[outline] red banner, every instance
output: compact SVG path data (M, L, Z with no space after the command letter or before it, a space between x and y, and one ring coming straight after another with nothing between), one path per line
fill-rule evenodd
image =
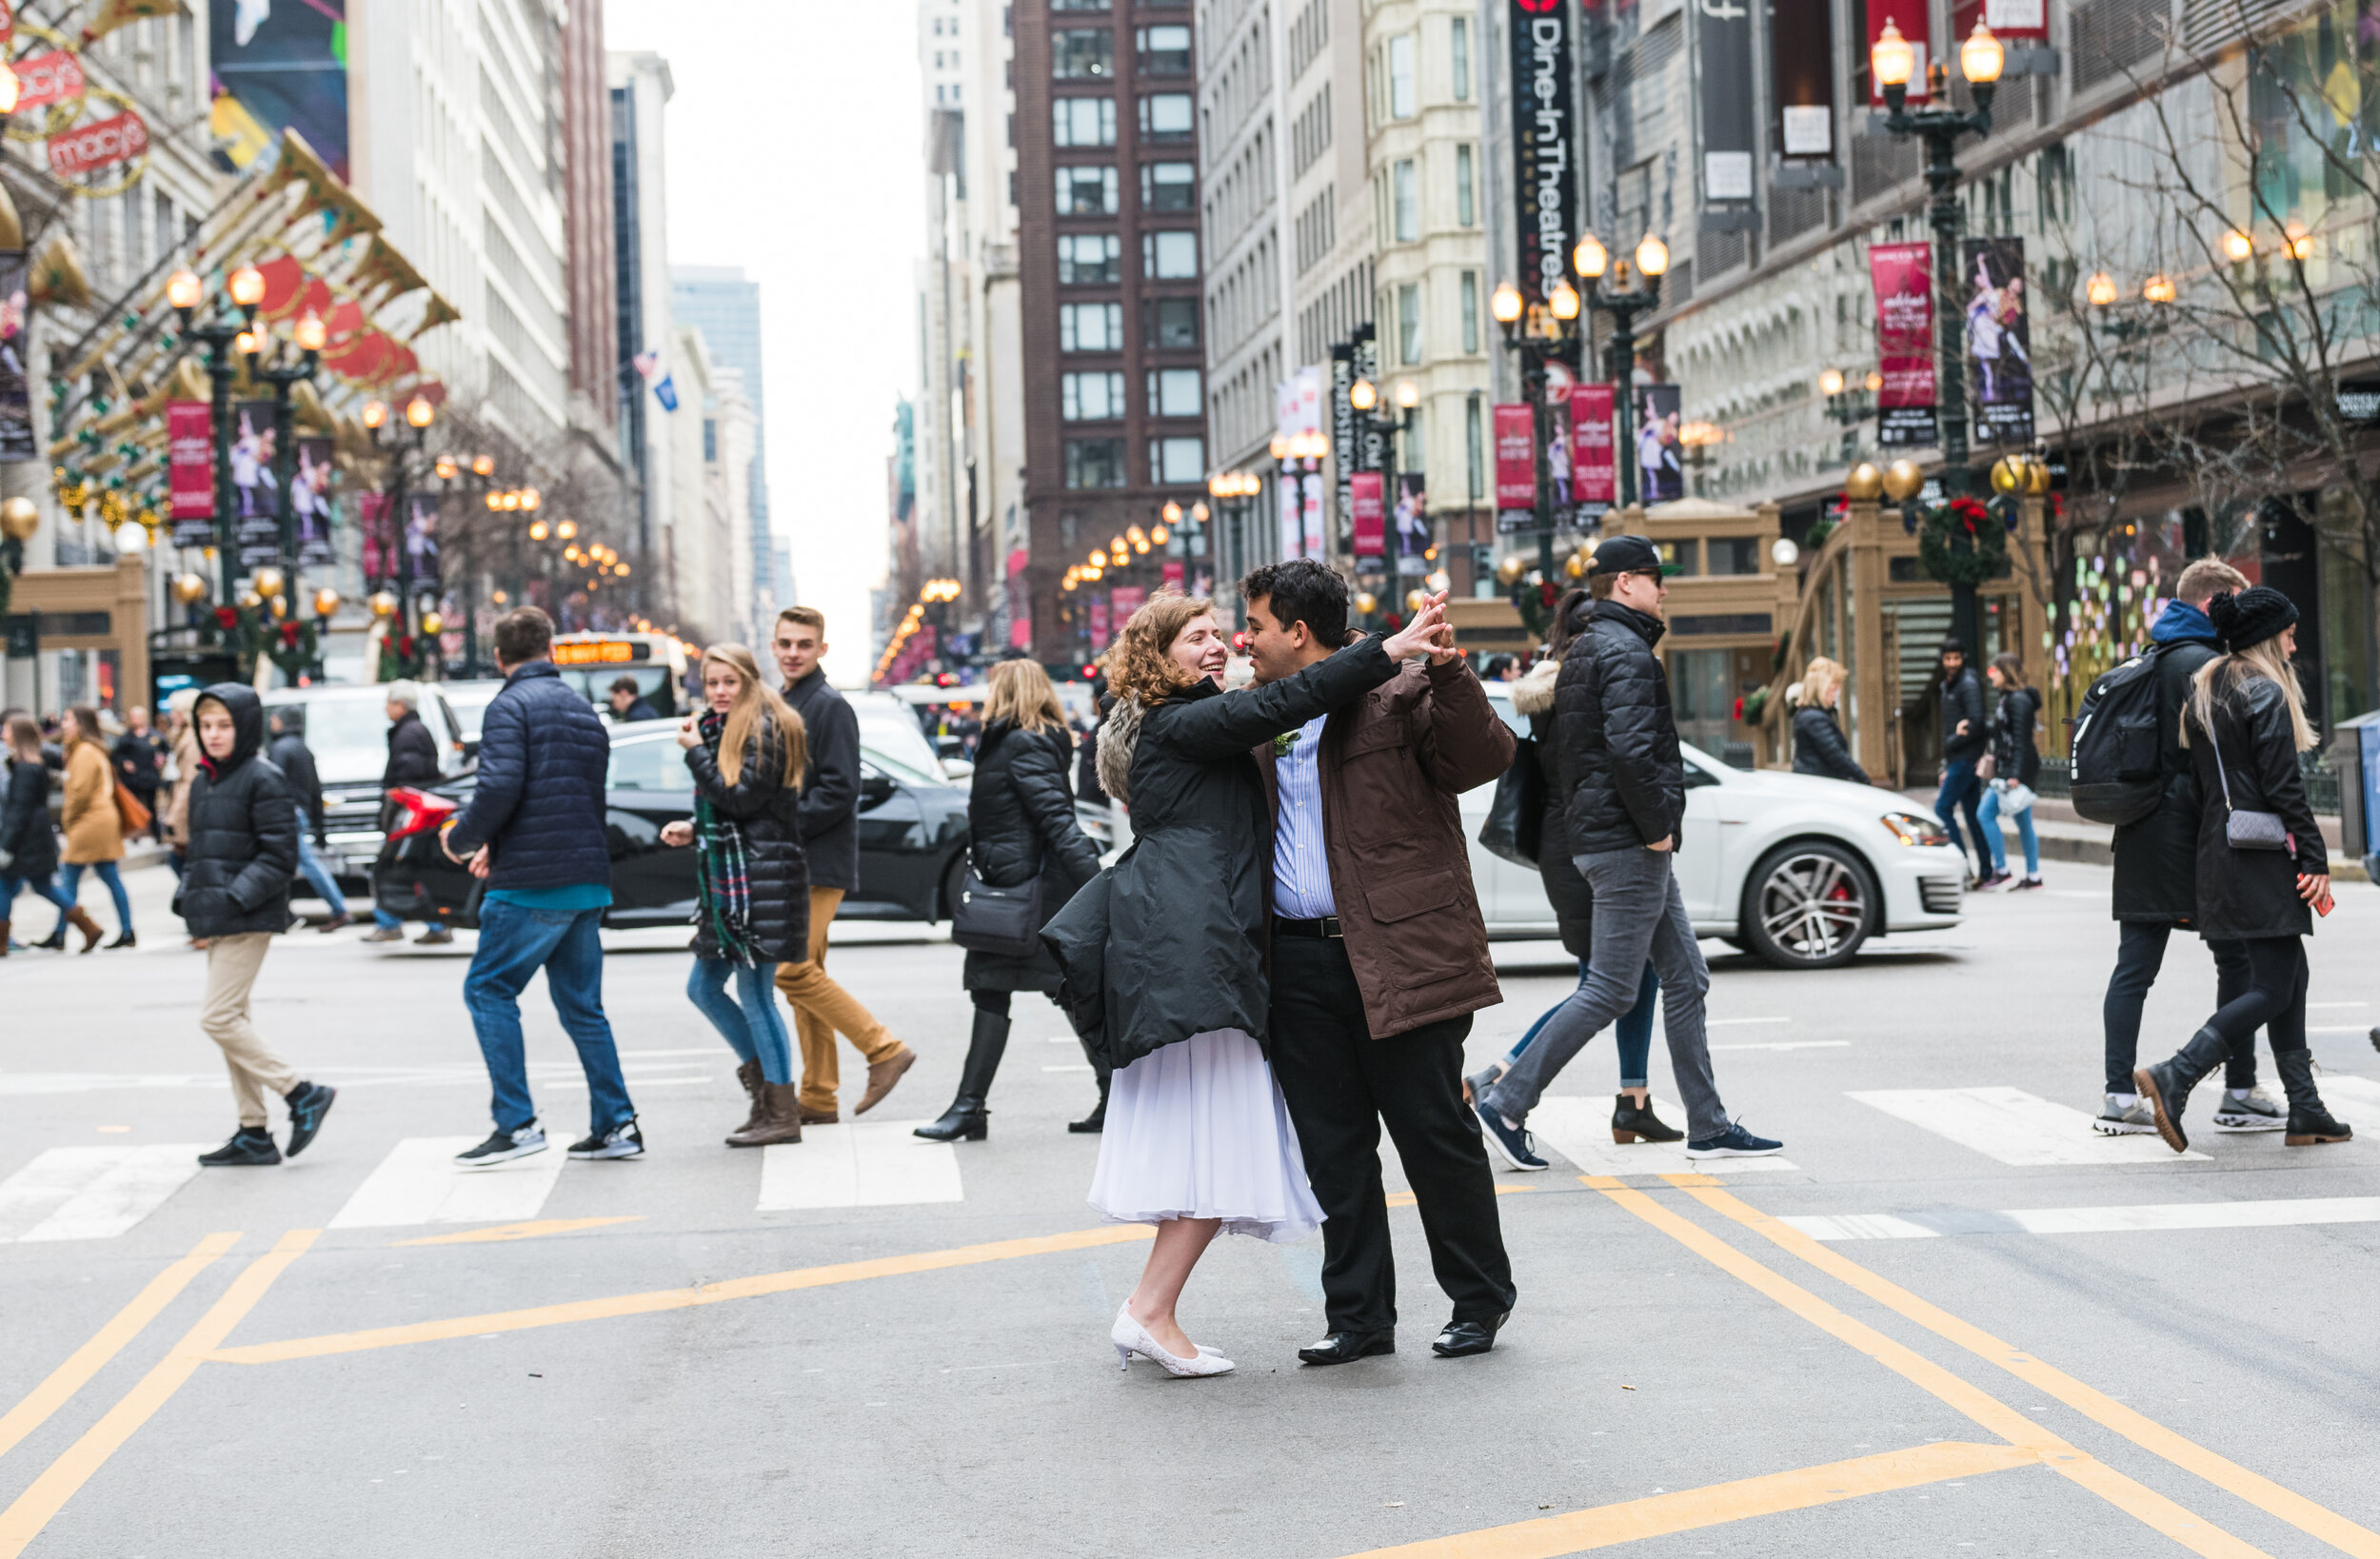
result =
M1161 583L1179 590L1185 588L1185 563L1181 561L1169 559L1161 564Z
M1143 586L1117 586L1111 592L1114 632L1120 634L1132 616L1145 604L1148 591Z
M1872 280L1877 309L1877 340L1882 385L1876 402L1880 409L1931 408L1937 405L1933 334L1934 313L1930 243L1918 242L1870 247Z
M50 138L47 147L51 172L63 179L131 160L146 154L149 148L149 129L137 113L129 111L79 127Z
M1379 560L1385 556L1384 479L1381 472L1360 471L1352 474L1350 480L1351 509L1353 521L1353 553L1359 560Z
M1494 408L1494 424L1497 505L1499 510L1535 508L1537 495L1535 433L1532 408L1524 404L1497 404Z
M1091 654L1095 656L1102 652L1108 647L1110 637L1110 614L1108 602L1095 595L1088 604Z
M212 520L214 513L211 408L208 402L173 401L168 407L170 517L175 520Z
M1575 385L1571 395L1572 435L1572 499L1576 504L1609 504L1616 502L1616 474L1614 437L1615 387L1609 384L1597 383Z
M1930 7L1921 0L1879 0L1867 8L1869 54L1864 58L1873 60L1873 47L1889 21L1914 49L1914 66L1907 86L1907 101L1917 104L1927 99L1928 33ZM1872 65L1869 71L1872 106L1884 106L1883 87L1875 80Z
M81 64L74 55L54 51L31 55L12 63L20 84L16 112L82 98L88 89Z

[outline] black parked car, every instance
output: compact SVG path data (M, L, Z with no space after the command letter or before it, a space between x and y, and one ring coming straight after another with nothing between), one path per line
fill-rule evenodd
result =
M962 887L967 837L967 792L903 760L863 743L859 819L862 888L845 899L838 915L858 919L934 920L946 919ZM654 720L614 726L606 801L614 901L605 923L625 928L690 924L696 909L695 849L664 847L659 837L664 823L692 818L694 797L673 720ZM479 898L477 882L438 846L437 830L469 797L472 780L466 779L418 790L401 787L390 793L399 814L371 875L374 903L403 918L475 926Z

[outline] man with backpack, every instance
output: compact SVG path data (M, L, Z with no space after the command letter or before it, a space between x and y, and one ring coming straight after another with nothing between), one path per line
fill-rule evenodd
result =
M2080 817L2114 825L2112 913L2120 927L2119 952L2103 1003L2106 1075L2103 1109L2092 1128L2102 1135L2154 1135L2154 1113L2135 1093L2132 1076L2146 996L2157 977L2172 929L2192 926L2196 915L2196 845L2202 803L2188 752L2180 745L2180 715L2195 673L2219 653L2219 638L2204 608L2213 595L2249 588L2245 576L2211 557L2191 563L2176 581L2175 595L2152 627L2150 651L2100 677L2087 695L2075 723L2073 800ZM2258 1089L2251 1042L2228 1056L2225 1095L2213 1117L2219 1130L2280 1131L2287 1109ZM2219 938L2207 941L2217 967L2219 1005L2245 989L2249 969L2243 944Z

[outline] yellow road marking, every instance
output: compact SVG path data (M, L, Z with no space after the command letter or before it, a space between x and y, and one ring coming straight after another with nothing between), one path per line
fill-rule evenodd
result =
M1392 1209L1417 1205L1417 1195L1411 1192L1388 1194L1384 1204ZM1538 1189L1533 1185L1506 1184L1499 1183L1495 1186L1496 1194L1501 1195L1527 1193Z
M1151 1239L1155 1229L1145 1225L1112 1225L1089 1230L758 1275L689 1288L634 1293L431 1322L230 1348L219 1348L206 1355L214 1362L251 1364L270 1363L606 1318L660 1312L830 1285Z
M2037 1465L2041 1458L2028 1448L1940 1441L1921 1447L1603 1506L1561 1515L1367 1551L1347 1559L1548 1559L1590 1549L2018 1467Z
M2217 1454L2091 1387L1879 1276L1804 1233L1719 1190L1693 1186L1688 1191L1698 1200L1914 1322L2000 1368L2132 1442L2357 1559L2380 1559L2380 1534Z
M7 1453L54 1413L145 1329L208 1266L233 1248L241 1235L237 1232L208 1234L184 1257L169 1265L61 1365L0 1420L0 1456Z
M616 1215L570 1219L553 1219L510 1223L453 1233L390 1242L393 1247L433 1246L466 1243L513 1241L641 1220L646 1215Z
M2012 1444L2034 1451L2046 1465L2163 1534L2209 1559L2247 1559L2262 1552L2161 1494L2103 1463L1973 1385L1825 1301L1637 1190L1597 1184L1602 1194L1793 1312L1877 1361ZM1611 1178L1581 1176L1592 1183Z
M275 1247L244 1269L225 1293L157 1365L54 1462L0 1516L0 1559L15 1559L84 1484L168 1401L260 1300L275 1280L318 1237L319 1230L296 1230L285 1233Z

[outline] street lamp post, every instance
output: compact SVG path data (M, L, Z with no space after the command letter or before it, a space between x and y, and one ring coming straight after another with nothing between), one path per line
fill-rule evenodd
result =
M309 310L293 332L301 356L295 366L278 360L267 365L259 353L250 372L272 386L274 402L276 511L279 553L285 577L294 583L298 577L299 562L293 488L296 467L290 396L294 385L315 379L327 329L318 316Z
M1633 506L1638 500L1633 385L1636 320L1659 307L1661 282L1670 263L1667 247L1659 237L1648 230L1635 250L1634 282L1630 261L1625 257L1614 261L1592 232L1583 236L1573 251L1574 266L1587 282L1587 306L1611 318L1612 333L1606 355L1605 373L1614 385L1618 416L1616 454L1621 507ZM1608 271L1612 285L1604 285Z
M407 455L419 452L425 446L427 430L435 418L435 408L426 398L417 393L404 408L405 421L411 431L409 445L401 432L384 438L389 408L377 399L367 404L360 414L375 449L387 452L390 462L388 523L396 553L398 608L393 626L401 640L414 635L415 610L409 517L406 514L411 472Z
M1410 433L1420 396L1419 387L1410 379L1398 380L1393 391L1398 411L1394 416L1380 414L1380 391L1367 379L1359 377L1349 388L1348 397L1359 451L1365 433L1379 434L1383 452L1381 465L1383 512L1393 514L1398 498L1398 439Z
M234 600L239 570L230 469L230 388L239 372L232 361L233 346L252 338L254 317L265 291L265 279L253 266L241 266L227 281L228 295L217 294L208 319L199 323L196 311L207 301L205 284L195 272L183 268L168 281L168 299L180 317L183 336L205 344L211 392L210 424L213 437L214 520L220 576L220 604L228 605Z
M1959 284L1958 242L1963 227L1963 208L1953 191L1959 175L1953 156L1956 140L1963 134L1988 135L1992 128L1991 108L2006 51L1980 18L1959 49L1961 74L1970 85L1975 108L1967 113L1948 106L1948 69L1938 60L1927 68L1928 108L1909 109L1907 89L1917 65L1915 49L1888 19L1871 52L1872 68L1888 108L1885 128L1894 136L1919 138L1926 150L1924 175L1930 192L1929 218L1934 236L1936 307L1937 401L1940 410L1941 485L1946 500L1972 492L1965 380L1958 348L1962 313L1953 306ZM1973 654L1980 652L1980 625L1974 585L1953 582L1954 631Z
M1534 454L1533 517L1538 540L1540 578L1549 582L1556 578L1546 404L1547 364L1573 332L1581 307L1579 293L1564 279L1550 290L1539 311L1527 309L1519 290L1510 282L1500 283L1491 298L1491 311L1501 327L1508 349L1517 350L1520 356L1523 397L1532 413Z

